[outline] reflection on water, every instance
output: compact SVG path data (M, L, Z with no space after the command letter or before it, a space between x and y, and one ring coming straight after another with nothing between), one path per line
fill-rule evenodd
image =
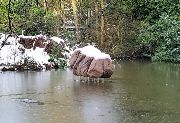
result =
M0 73L0 109L1 113L0 118L0 123L74 123L146 123L180 123L180 97L179 99L180 91L180 65L167 63L154 63L133 61L117 62L112 78L101 81L89 82L79 81L78 77L74 77L69 69L66 70L41 72L10 72Z

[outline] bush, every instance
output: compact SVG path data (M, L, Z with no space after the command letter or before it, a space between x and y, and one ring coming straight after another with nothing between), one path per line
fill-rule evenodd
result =
M55 47L51 50L53 51L48 55L50 55L50 59L49 60L53 62L55 62L53 63L59 67L57 68L63 69L68 65L66 64L67 62L64 55L61 53L64 52L64 49L62 49L59 47Z
M141 29L140 34L138 40L140 40L143 44L148 45L149 45L150 54L152 58L153 61L167 61L176 62L180 62L180 17L178 16L170 16L166 14L163 14L158 21L157 21L152 25L146 25L146 26L142 31Z

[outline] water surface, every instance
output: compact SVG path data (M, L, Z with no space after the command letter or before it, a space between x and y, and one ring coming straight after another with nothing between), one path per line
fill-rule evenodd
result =
M112 78L103 80L97 80L93 82L87 82L85 78L81 78L81 82L78 77L73 76L70 70L49 71L43 72L6 72L0 73L0 123L180 123L180 64L162 63L155 63L136 61L122 61L117 63Z

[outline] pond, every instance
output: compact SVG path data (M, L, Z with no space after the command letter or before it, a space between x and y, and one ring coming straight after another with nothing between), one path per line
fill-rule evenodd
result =
M116 63L116 64L113 76L109 79L100 80L96 80L89 82L84 78L75 77L69 69L56 71L36 72L1 72L0 75L0 122L3 123L73 123L179 123L180 121L180 64L162 63L154 63L142 61L121 61Z

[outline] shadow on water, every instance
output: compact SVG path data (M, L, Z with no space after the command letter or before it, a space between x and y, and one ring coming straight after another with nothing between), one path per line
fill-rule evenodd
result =
M180 76L180 64L162 63L154 63L139 61L121 61L116 63L116 65L113 76L109 79L99 80L89 80L86 78L80 78L73 76L70 70L65 70L41 72L12 72L0 73L0 108L1 112L0 118L0 122L4 123L17 123L21 122L30 123L47 123L51 122L56 123L126 123L180 123L180 82L179 84Z

